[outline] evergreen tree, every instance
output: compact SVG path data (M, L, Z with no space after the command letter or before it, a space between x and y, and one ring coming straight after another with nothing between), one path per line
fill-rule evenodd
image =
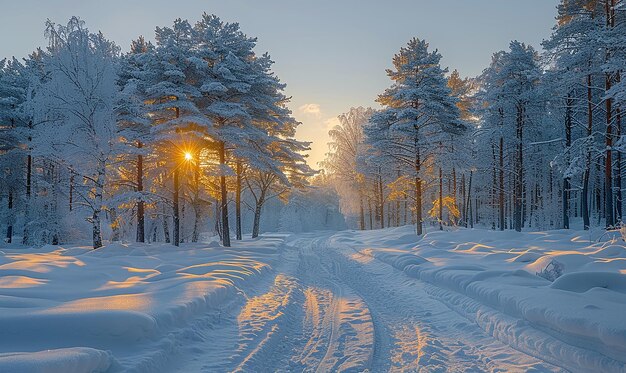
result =
M414 179L414 186L416 221L416 231L419 236L423 233L422 222L423 203L422 198L425 165L432 161L437 146L445 133L461 133L464 127L459 119L459 110L456 105L456 99L452 95L445 76L447 70L440 67L441 55L436 51L428 52L428 45L425 41L414 38L393 57L394 68L386 72L394 84L379 96L378 100L385 108L380 112L373 115L365 132L371 146L411 168Z

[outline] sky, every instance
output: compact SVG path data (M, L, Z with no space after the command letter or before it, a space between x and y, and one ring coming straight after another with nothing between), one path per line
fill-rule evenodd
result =
M433 49L438 49L443 56L442 65L452 70L456 69L464 76L476 76L488 65L493 53L507 48L510 40L518 40L540 48L541 41L549 36L555 21L557 0L308 0L168 0L110 0L100 1L78 0L20 0L3 3L0 27L0 58L13 56L24 57L38 46L45 46L44 23L48 18L57 23L65 23L73 15L79 16L91 31L100 31L127 51L131 41L141 35L153 41L155 26L170 26L175 18L187 19L192 23L199 19L203 12L212 13L229 22L238 22L245 33L258 38L257 53L269 52L275 62L274 70L287 86L286 93L293 98L290 105L296 119L302 122L297 134L298 139L312 142L309 163L315 167L327 151L328 130L338 123L337 116L353 107L362 106L378 107L374 99L391 84L384 70L390 67L392 56L413 37L427 40Z

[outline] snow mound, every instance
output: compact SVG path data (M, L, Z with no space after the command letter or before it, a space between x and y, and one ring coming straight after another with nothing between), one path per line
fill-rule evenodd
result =
M626 275L621 273L599 272L577 272L567 274L557 279L551 286L551 288L556 289L579 293L583 293L595 288L602 288L617 292L626 295ZM618 295L615 300L619 299Z
M109 368L114 367L116 363L112 356L109 352L88 348L68 348L64 349L50 350L45 351L28 353L20 352L0 354L0 372L54 373L83 372L106 372Z

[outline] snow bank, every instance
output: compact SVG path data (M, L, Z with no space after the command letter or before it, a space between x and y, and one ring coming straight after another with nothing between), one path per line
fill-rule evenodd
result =
M463 313L473 310L470 318L495 336L516 348L571 370L604 371L626 371L626 257L626 245L616 239L600 242L590 241L588 232L567 231L541 232L498 232L483 230L430 231L421 240L411 233L414 227L402 227L357 234L344 232L334 235L333 245L337 247L348 246L362 254L371 256L435 286L431 294Z
M29 353L6 353L0 354L0 372L22 372L37 373L60 372L105 372L115 364L114 360L109 352L97 350L89 348L71 348L67 349L51 350L46 351Z
M0 254L0 371L82 372L105 371L118 363L124 369L149 372L164 362L177 349L178 339L186 337L183 329L194 319L213 309L218 309L269 270L279 258L285 237L276 235L235 243L233 248L224 248L211 244L185 244L178 248L170 245L130 245L112 244L96 250L85 247L63 247L49 246L38 249L4 249Z

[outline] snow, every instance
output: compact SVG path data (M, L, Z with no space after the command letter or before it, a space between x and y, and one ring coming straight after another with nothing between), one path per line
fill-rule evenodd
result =
M94 251L89 247L62 247L48 246L38 249L5 249L0 256L0 353L0 371L30 371L41 365L51 372L84 371L106 371L111 364L121 363L123 367L150 370L150 366L159 366L175 347L181 331L191 320L221 306L236 294L239 286L265 275L276 260L284 237L278 236L266 237L261 241L247 240L227 249L211 244L186 244L178 248L168 245L128 245L112 244Z
M104 372L113 366L112 356L108 352L87 348L69 348L67 349L61 349L30 353L8 353L0 354L0 370L4 372L30 372L34 373L55 372Z
M47 246L38 249L4 248L0 255L0 371L69 372L161 371L174 372L207 371L398 371L573 371L622 372L626 370L626 247L619 237L573 230L542 232L497 232L481 229L429 230L421 239L414 235L412 226L380 230L275 234L234 242L234 248L223 248L214 242L184 244L179 248L163 244L110 244L96 250L81 246ZM555 280L545 278L548 271Z
M335 236L336 245L367 248L358 253L374 257L399 269L409 276L420 279L434 286L431 294L454 307L474 305L476 309L469 317L499 339L506 339L507 343L518 349L571 370L596 370L623 371L626 361L626 286L626 265L625 246L616 239L597 242L583 239L587 232L561 230L549 232L496 232L481 230L431 231L417 243L410 236L411 226L356 235L360 240L354 240L354 233L341 233ZM562 265L564 274L552 283L537 274L554 260ZM536 331L546 334L535 338Z

